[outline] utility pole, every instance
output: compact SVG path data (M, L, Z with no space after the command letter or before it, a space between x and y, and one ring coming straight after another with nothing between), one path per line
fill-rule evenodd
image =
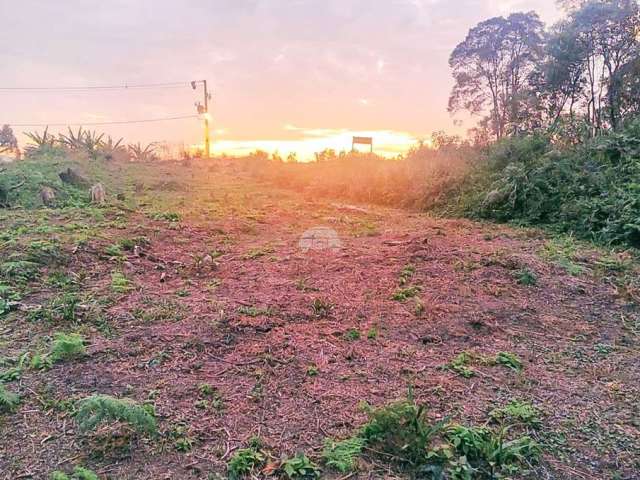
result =
M209 113L208 105L212 95L208 92L207 85L207 80L192 81L191 86L195 91L198 83L202 83L204 90L204 105L199 102L195 104L197 108L198 113L204 115L205 134L204 151L205 158L210 158L210 141L209 118Z

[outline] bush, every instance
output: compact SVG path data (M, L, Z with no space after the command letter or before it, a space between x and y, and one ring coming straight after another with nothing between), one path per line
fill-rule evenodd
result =
M555 149L550 140L541 136L519 137L510 138L498 143L489 149L486 162L477 170L483 181L469 186L483 201L467 207L463 214L503 221L517 221L530 224L547 226L562 232L571 232L582 238L606 244L627 244L636 247L640 246L640 139L640 118L618 132L605 133L580 145Z
M76 416L76 420L81 430L86 431L94 430L101 423L107 421L117 421L126 423L140 433L156 434L157 430L156 420L144 407L139 405L133 401L128 399L119 399L106 395L94 395L80 401L78 405L78 410Z

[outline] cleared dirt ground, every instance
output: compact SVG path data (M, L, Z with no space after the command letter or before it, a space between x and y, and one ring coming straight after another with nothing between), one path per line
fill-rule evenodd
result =
M144 173L145 192L126 196L137 203L81 210L7 210L0 212L2 258L24 251L33 240L56 240L62 258L48 263L27 286L17 308L0 319L0 354L8 369L25 352L45 351L53 331L79 331L88 338L87 356L41 371L24 368L20 378L5 385L23 398L18 411L0 417L0 479L47 478L51 471L81 463L109 479L179 479L224 477L228 458L252 436L260 436L277 455L303 451L317 460L325 437L345 438L367 420L358 405L364 400L375 407L406 396L410 385L416 400L427 405L429 416L483 424L489 411L514 399L529 401L541 410L542 425L528 432L544 447L543 457L524 477L548 479L640 479L640 314L622 277L637 274L636 266L621 253L613 255L564 239L552 239L538 231L460 220L437 219L421 214L319 199L261 184L238 172L203 170L193 176L185 169L166 177L163 170ZM124 396L154 405L161 432L159 439L134 438L125 431L80 434L69 409L70 402L95 393ZM524 364L521 373L499 365L473 364L474 375L467 379L443 367L463 350L487 357L503 352L514 352ZM337 232L342 248L301 250L299 242L305 230L326 226ZM378 457L367 454L352 478L402 478ZM71 317L55 310L55 300L67 292L80 299ZM218 390L219 403L203 407L198 386L207 382ZM121 272L130 282L125 292L113 291L112 272ZM108 247L123 239L134 239L137 248L116 253ZM417 294L402 301L392 297L409 286ZM192 445L186 452L175 449L180 438ZM43 319L39 306L55 312ZM325 469L322 477L341 477ZM52 279L70 278L64 286ZM535 281L522 281L528 273Z

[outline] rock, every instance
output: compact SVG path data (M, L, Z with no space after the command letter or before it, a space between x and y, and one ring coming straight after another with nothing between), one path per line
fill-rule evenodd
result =
M51 187L45 186L40 189L40 198L43 205L50 207L54 205L56 197L55 191Z
M90 191L90 195L91 203L98 204L104 204L106 196L104 187L100 182L91 187Z
M77 187L86 188L89 184L88 180L73 169L67 167L67 170L60 173L59 174L60 179L65 183L67 183Z

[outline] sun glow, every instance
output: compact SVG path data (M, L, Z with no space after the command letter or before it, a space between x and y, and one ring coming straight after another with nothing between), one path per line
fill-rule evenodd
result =
M271 154L276 153L285 158L291 154L301 161L308 161L314 159L314 153L327 149L331 149L337 152L351 150L353 136L373 137L373 153L387 157L395 157L406 152L424 138L421 136L417 136L407 132L388 130L364 130L330 129L319 128L311 129L302 128L291 125L284 125L285 137L292 135L297 138L242 140L227 139L223 137L227 131L221 130L217 139L214 132L211 150L213 154L236 156L246 155L257 150L261 150ZM202 149L202 145L192 145L192 150ZM355 147L359 150L363 147Z

